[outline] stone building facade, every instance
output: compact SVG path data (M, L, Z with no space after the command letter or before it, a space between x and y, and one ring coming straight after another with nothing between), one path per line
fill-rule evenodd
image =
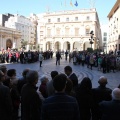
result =
M98 15L96 9L82 9L84 10L65 11L48 13L40 14L38 16L38 26L37 30L38 34L38 42L40 46L40 50L44 51L47 50L51 50L55 51L62 50L70 50L68 51L79 50L77 51L87 50L87 48L91 48L90 41L91 40L93 41L92 48L94 49L101 48L102 46L102 41L100 25ZM92 40L90 33L92 30L94 34L92 38ZM99 40L99 45L98 47L97 40Z
M22 36L20 31L13 29L0 26L0 50L4 49L5 50L9 48L14 48L12 49L16 48L20 48L20 44L21 36Z

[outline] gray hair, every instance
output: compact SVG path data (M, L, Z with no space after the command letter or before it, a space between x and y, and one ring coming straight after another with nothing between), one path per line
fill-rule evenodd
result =
M41 83L42 82L47 79L48 79L48 76L46 75L42 75L42 77L40 79Z
M33 83L37 80L35 79L38 79L38 72L34 70L32 70L28 71L28 73L26 74L26 78L28 82L32 84Z
M115 100L120 100L120 89L119 88L115 88L112 92L112 98Z

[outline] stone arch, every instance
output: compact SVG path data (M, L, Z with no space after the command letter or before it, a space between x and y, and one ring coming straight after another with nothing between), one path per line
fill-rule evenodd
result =
M73 44L73 50L83 51L82 50L82 43L81 43L78 41L74 41Z
M86 49L92 47L90 46L90 42L89 41L85 41L87 42L84 42L83 46L83 50L88 50Z
M55 51L61 51L61 43L58 41L56 41L54 47L55 45L54 49L55 47Z
M46 44L46 50L50 50L51 49L51 45L50 41L47 41Z
M11 39L7 39L6 44L6 49L11 48L12 48L13 44L12 40Z
M70 50L72 46L71 46L69 41L65 41L63 44L64 51L68 50L69 52Z

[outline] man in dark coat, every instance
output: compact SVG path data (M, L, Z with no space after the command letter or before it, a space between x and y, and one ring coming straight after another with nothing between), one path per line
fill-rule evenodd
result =
M42 117L41 120L80 120L79 110L78 105L76 99L72 97L65 94L65 90L66 86L67 78L65 74L60 74L55 77L53 81L53 85L55 89L56 93L52 96L49 97L43 102L41 116Z
M120 89L119 88L115 88L112 92L112 100L110 101L104 101L99 104L102 115L102 116L101 120L120 120Z
M70 66L66 66L64 69L64 71L65 73L72 82L73 84L73 89L75 89L78 85L78 79L75 73L72 72L72 68Z
M18 79L17 88L20 95L21 95L21 90L23 86L23 85L27 83L26 76L26 74L31 70L29 69L24 69L22 75L22 77Z
M56 64L57 66L57 62L60 66L60 59L62 59L60 52L57 52L56 57Z
M35 71L31 70L27 73L26 78L28 82L28 83L23 86L21 94L21 114L22 120L40 120L41 112L41 106L42 102L37 92L35 91L37 90L36 85L38 81L38 75L37 71Z
M5 77L4 73L0 70L0 120L12 120L12 102L10 94L10 91L8 87L4 86L2 82L4 81Z
M94 101L96 108L96 110L94 116L95 114L94 118L95 116L97 120L98 119L99 120L100 116L101 116L99 110L99 103L105 100L108 101L109 101L113 98L111 96L112 90L111 89L106 87L107 82L107 78L103 76L102 75L99 79L98 84L99 82L99 86L98 87L93 89L93 93Z

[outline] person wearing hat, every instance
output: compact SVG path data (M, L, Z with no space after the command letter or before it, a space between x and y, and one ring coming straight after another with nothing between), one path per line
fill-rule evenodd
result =
M113 98L111 96L112 90L111 89L106 87L106 86L108 82L107 83L107 78L103 76L101 76L98 81L99 85L97 88L93 88L93 96L96 109L94 116L95 114L94 118L95 116L97 120L98 119L102 116L101 115L99 109L99 103L105 100L108 101L109 101Z
M100 110L102 114L101 120L120 120L120 89L119 88L115 88L112 92L112 100L110 101L104 101L99 104L100 108Z

